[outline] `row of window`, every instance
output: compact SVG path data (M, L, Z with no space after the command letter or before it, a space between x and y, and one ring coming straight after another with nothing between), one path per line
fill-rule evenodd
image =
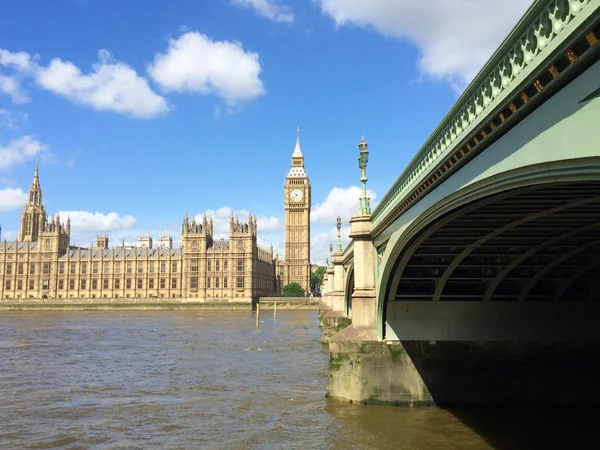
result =
M207 288L228 288L228 277L223 277L222 279L218 277L214 278L209 277L207 280ZM144 280L140 278L133 280L127 277L124 284L124 289L131 289L134 281L136 282L136 289L144 289ZM90 285L92 290L96 290L101 283L103 289L110 289L110 279L97 280L92 278ZM190 277L190 289L198 289L198 277ZM244 277L239 275L236 279L236 288L244 288ZM166 278L160 278L158 285L161 289L165 289L168 281ZM79 288L83 290L87 289L88 285L86 278L79 281ZM23 290L24 286L23 280L16 280L15 286L16 290ZM68 281L68 289L73 290L76 288L76 280L72 279ZM178 282L177 278L171 278L171 289L177 289ZM58 282L57 290L63 290L65 286L65 280L60 279ZM115 279L113 289L121 289L121 279ZM5 290L11 290L12 286L12 280L5 280ZM155 279L148 279L148 289L154 289ZM49 289L49 280L42 280L42 289ZM28 286L29 290L35 289L35 280L29 280Z
M219 272L220 270L220 260L215 260L214 262L214 266L215 272ZM207 271L210 272L212 271L212 260L208 259L207 262ZM228 261L224 260L222 265L223 267L223 272L229 271L228 270ZM241 266L243 271L243 260L238 260L238 266L240 261L242 262Z
M25 263L17 263L17 274L21 275L25 273ZM86 274L88 271L88 262L81 262L81 265L79 273ZM6 263L5 274L10 276L13 272L13 263ZM121 262L114 262L114 273L121 273ZM92 273L98 273L99 269L99 262L93 262L91 269ZM127 262L125 268L127 273L133 273L133 262ZM148 273L155 273L155 262L148 262ZM160 273L167 273L167 262L160 262ZM171 262L171 273L177 273L178 269L178 262ZM58 270L60 274L65 273L65 263L61 261L58 265ZM70 265L70 273L74 274L77 273L77 263L73 262ZM137 266L137 273L139 274L143 273L144 263L138 261ZM103 273L108 274L111 263L105 262L103 264ZM29 266L29 274L35 274L36 270L36 264L32 262ZM50 273L50 263L43 263L43 273Z
M50 274L50 263L43 263L42 268L42 273L46 274ZM7 263L5 270L6 275L10 275L13 274L13 267L12 263ZM17 275L24 275L24 263L18 263L17 266ZM36 264L29 264L29 274L35 274L36 270Z
M74 274L79 273L84 274L88 273L88 262L80 262L80 271L77 271L77 263L71 261L69 269L69 273ZM244 271L244 259L237 259L236 269L239 273ZM100 262L91 262L91 273L99 273ZM125 262L125 273L129 274L133 273L133 262ZM17 274L21 275L25 274L25 263L17 263ZM191 259L191 272L198 272L198 259ZM5 271L6 275L13 275L13 263L6 263ZM46 262L42 264L42 273L46 274L50 274L50 263ZM104 275L109 273L111 263L104 262L102 268ZM171 268L170 273L178 273L178 262L171 262ZM137 266L137 273L140 274L144 273L144 263L138 261ZM36 273L36 263L30 263L28 274L32 275ZM114 262L114 273L121 273L121 262ZM155 262L148 262L148 273L155 273ZM167 262L160 262L160 273L167 273ZM61 261L58 265L58 272L61 274L65 273L65 263ZM217 273L221 268L220 260L214 261L214 268ZM212 273L212 260L207 260L207 271ZM224 260L222 265L224 273L228 271L228 261Z
M101 280L102 289L110 289L110 280L106 279ZM99 283L100 280L92 279L90 285L92 290L98 289ZM15 286L16 290L22 290L24 286L23 280L16 280ZM159 284L161 289L165 289L167 284L167 279L161 278L158 284ZM87 289L87 280L83 279L78 283L80 289ZM132 279L126 279L124 285L126 289L132 289ZM171 289L177 289L178 282L176 278L171 278ZM76 280L72 279L68 283L69 289L74 290L76 287ZM65 286L65 280L58 280L58 290L63 290ZM12 287L12 283L11 280L5 280L5 289L9 291ZM155 279L148 279L148 289L154 289ZM121 280L117 279L114 282L114 289L121 289ZM143 279L137 279L137 289L143 289ZM49 284L49 280L43 280L42 285L42 289L48 289ZM31 290L35 289L35 280L29 280L29 289Z
M213 278L208 277L207 280L207 288L220 288L220 278ZM190 277L190 289L198 289L198 277ZM244 277L239 275L236 279L236 288L244 288ZM228 285L228 278L223 276L222 283L222 287L227 289ZM212 283L214 279L214 284Z
M190 268L191 272L198 272L199 268L198 264L199 260L195 258L190 260ZM244 259L238 257L236 267L237 272L244 272ZM207 262L207 272L212 272L212 260L208 259ZM220 261L216 259L214 267L216 272L220 272ZM228 261L224 259L223 264L223 272L228 272Z
M23 280L18 280L15 284L16 291L17 290L23 290ZM47 280L42 280L42 288L45 289L49 289L49 280L45 279ZM5 283L5 290L10 290L12 286L11 280L6 280ZM29 289L31 290L35 289L35 280L29 280Z

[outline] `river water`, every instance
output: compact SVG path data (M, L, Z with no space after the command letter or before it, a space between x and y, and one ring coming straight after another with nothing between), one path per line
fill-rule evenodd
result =
M260 328L256 329L252 311L182 311L1 313L0 318L0 448L129 449L170 448L237 449L430 449L547 448L547 442L557 443L556 429L546 415L527 425L522 419L532 414L497 411L457 412L438 409L354 405L325 398L328 352L321 342L316 311L279 311L275 322L270 311L262 311ZM575 445L592 441L579 432L579 441L571 439L564 448L595 448Z

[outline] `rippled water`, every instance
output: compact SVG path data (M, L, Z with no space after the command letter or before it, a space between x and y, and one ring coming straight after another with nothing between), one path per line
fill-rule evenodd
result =
M33 448L103 449L124 448L326 449L331 448L358 449L482 449L502 446L476 432L457 414L434 408L419 409L356 405L325 399L328 354L321 342L316 311L279 311L275 322L270 312L263 312L261 327L256 330L254 315L249 311L229 311L141 312L56 312L6 313L0 316L0 448Z

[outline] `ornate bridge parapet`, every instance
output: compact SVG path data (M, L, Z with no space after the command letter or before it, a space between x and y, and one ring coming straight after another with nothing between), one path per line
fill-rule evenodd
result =
M598 16L600 0L537 0L530 8L464 92L385 195L373 212L373 235L377 236L402 213L504 133L524 113L560 87L563 74L570 71L571 66L581 62L589 48L595 46L598 36L591 30L585 37L590 46L574 46L578 30L591 27Z

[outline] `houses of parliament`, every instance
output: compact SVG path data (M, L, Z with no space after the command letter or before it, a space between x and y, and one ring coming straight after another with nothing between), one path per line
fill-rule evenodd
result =
M58 213L50 218L45 212L37 163L27 202L22 212L17 240L13 242L2 241L0 245L0 299L61 299L178 298L199 301L224 301L249 302L260 296L280 295L282 288L289 283L296 282L308 293L310 289L310 222L311 190L298 133L290 167L284 186L285 232L285 259L273 254L273 248L263 249L257 243L258 228L256 216L249 215L246 223L231 215L228 240L213 238L213 217L203 217L201 221L184 216L179 247L174 249L172 235L160 235L155 249L151 235L140 235L136 246L119 245L110 247L108 236L97 236L96 245L85 248L71 245L71 218L61 218Z

